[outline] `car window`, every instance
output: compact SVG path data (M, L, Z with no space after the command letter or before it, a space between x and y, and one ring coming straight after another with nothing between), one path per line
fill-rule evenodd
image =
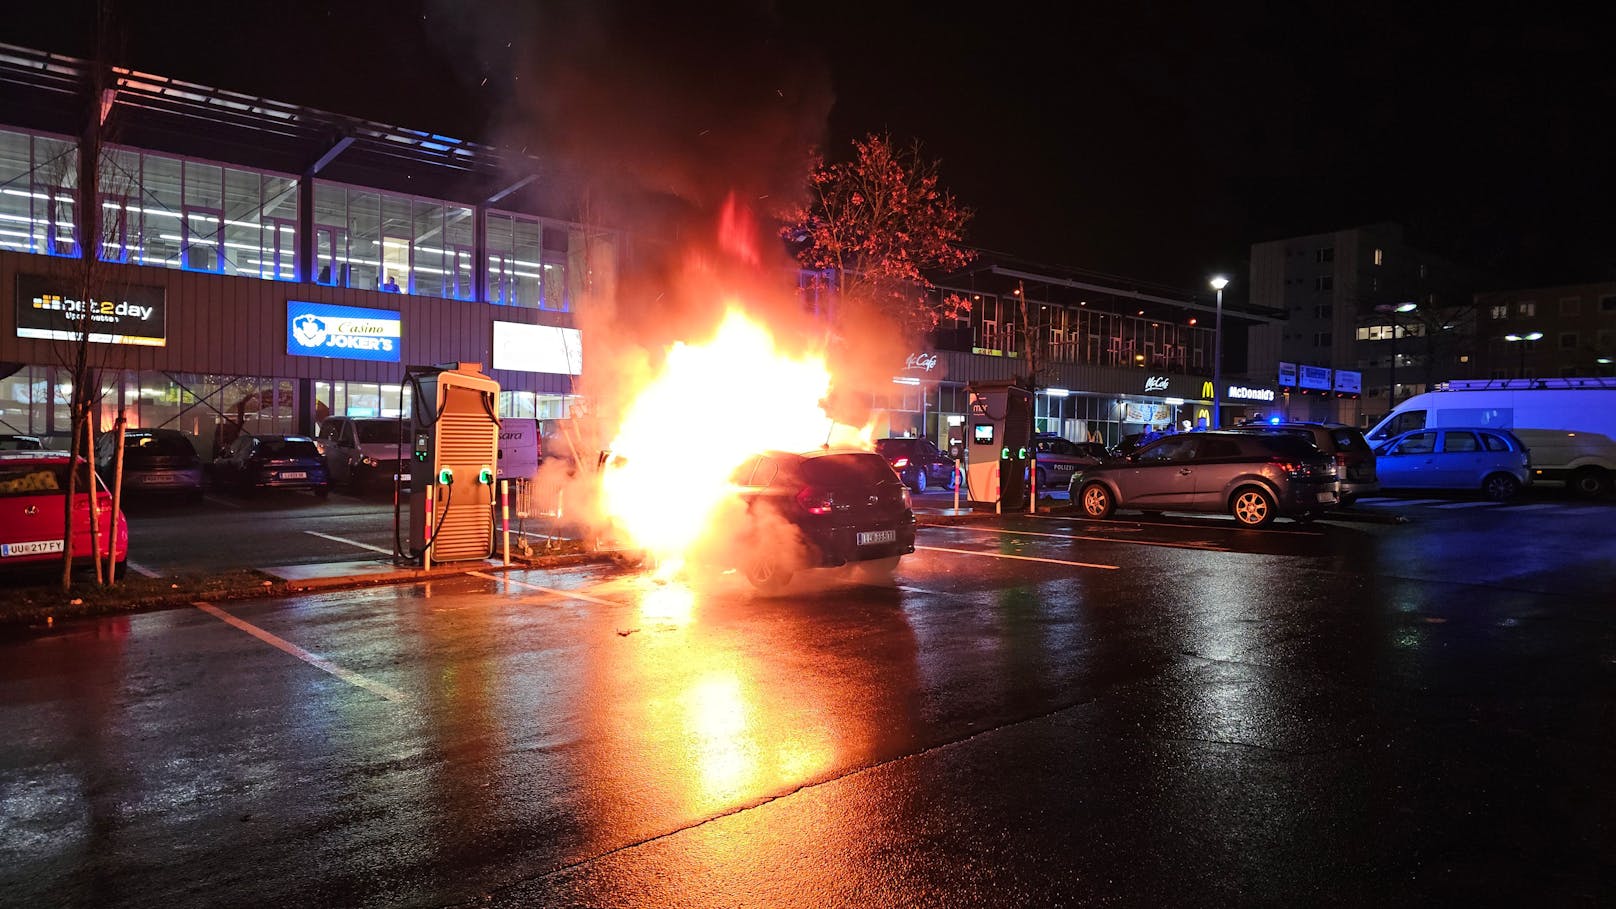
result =
M330 440L334 438L340 425L337 421L328 420L320 426L316 437L323 440Z
M1233 440L1219 437L1203 437L1200 441L1198 448L1198 456L1202 458L1219 458L1238 457L1240 453L1239 445Z
M1467 432L1447 431L1444 436L1443 451L1447 453L1460 453L1481 451L1482 447L1475 433Z
M1424 410L1409 410L1396 415L1387 426L1382 434L1389 435L1396 435L1405 432L1424 428L1427 424L1426 418L1428 413Z
M1406 437L1392 448L1392 453L1404 455L1432 453L1435 449L1436 432L1418 432Z
M184 457L196 457L196 450L189 440L183 436L166 433L162 434L132 434L125 437L126 457L132 455Z
M1337 450L1345 452L1365 452L1369 450L1367 442L1359 431L1349 428L1331 428L1330 433L1331 439Z
M1507 440L1502 437L1492 433L1479 433L1484 443L1486 450L1491 451L1512 451L1512 447Z
M355 422L360 443L398 443L400 436L400 421L384 420L367 420Z
M65 489L67 478L67 465L9 464L0 466L0 496L10 496L29 495Z
M318 458L318 452L312 441L305 439L266 439L261 442L259 453L262 457L271 458Z
M1165 439L1141 451L1138 455L1138 460L1145 461L1160 461L1181 459L1180 453L1184 448L1187 440L1179 439Z
M801 466L802 477L810 483L825 486L872 485L896 480L893 470L884 458L872 453L848 453L827 455L806 459Z

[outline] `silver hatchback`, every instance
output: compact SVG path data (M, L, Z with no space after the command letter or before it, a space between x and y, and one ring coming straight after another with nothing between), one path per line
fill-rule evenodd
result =
M1124 460L1079 469L1069 484L1071 499L1088 518L1107 518L1117 509L1133 509L1147 512L1178 511L1231 513L1242 526L1263 527L1282 515L1306 521L1339 504L1335 460L1298 435L1216 431L1182 433L1165 437L1133 452Z
M1411 430L1388 439L1379 450L1380 480L1382 489L1448 489L1480 492L1493 501L1505 501L1512 498L1531 482L1528 448L1510 431L1488 427L1446 427Z

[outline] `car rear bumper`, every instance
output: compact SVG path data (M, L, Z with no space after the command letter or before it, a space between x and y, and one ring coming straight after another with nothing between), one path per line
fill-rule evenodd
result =
M808 533L809 541L814 545L822 566L835 566L853 562L895 557L915 552L916 526L912 517L906 522L888 523L817 529ZM891 532L891 541L859 544L859 534Z

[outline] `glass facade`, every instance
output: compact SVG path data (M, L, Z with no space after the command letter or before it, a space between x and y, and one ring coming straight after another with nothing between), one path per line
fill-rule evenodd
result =
M490 212L487 217L488 254L487 269L488 303L561 311L571 310L571 298L567 277L568 250L582 243L574 243L574 232L566 226L546 222L541 219L504 212Z
M78 256L74 208L78 179L77 144L68 140L0 129L0 248L45 255Z
M464 300L474 300L475 222L472 207L316 181L314 189L315 283Z
M101 215L100 259L195 271L287 281L296 280L297 184L292 177L110 146L98 166Z

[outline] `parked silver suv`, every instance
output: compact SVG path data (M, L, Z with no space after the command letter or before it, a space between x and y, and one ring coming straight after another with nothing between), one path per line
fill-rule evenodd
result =
M1164 437L1133 452L1122 460L1078 469L1069 483L1070 497L1086 517L1107 519L1116 509L1132 509L1152 513L1171 511L1230 513L1245 527L1263 527L1281 515L1306 522L1338 504L1336 462L1299 435L1213 431L1181 433Z
M410 482L410 469L405 457L408 439L401 445L402 418L358 418L334 415L321 422L318 438L324 445L330 480L333 485L345 485L360 493L394 489L395 479L406 488Z

